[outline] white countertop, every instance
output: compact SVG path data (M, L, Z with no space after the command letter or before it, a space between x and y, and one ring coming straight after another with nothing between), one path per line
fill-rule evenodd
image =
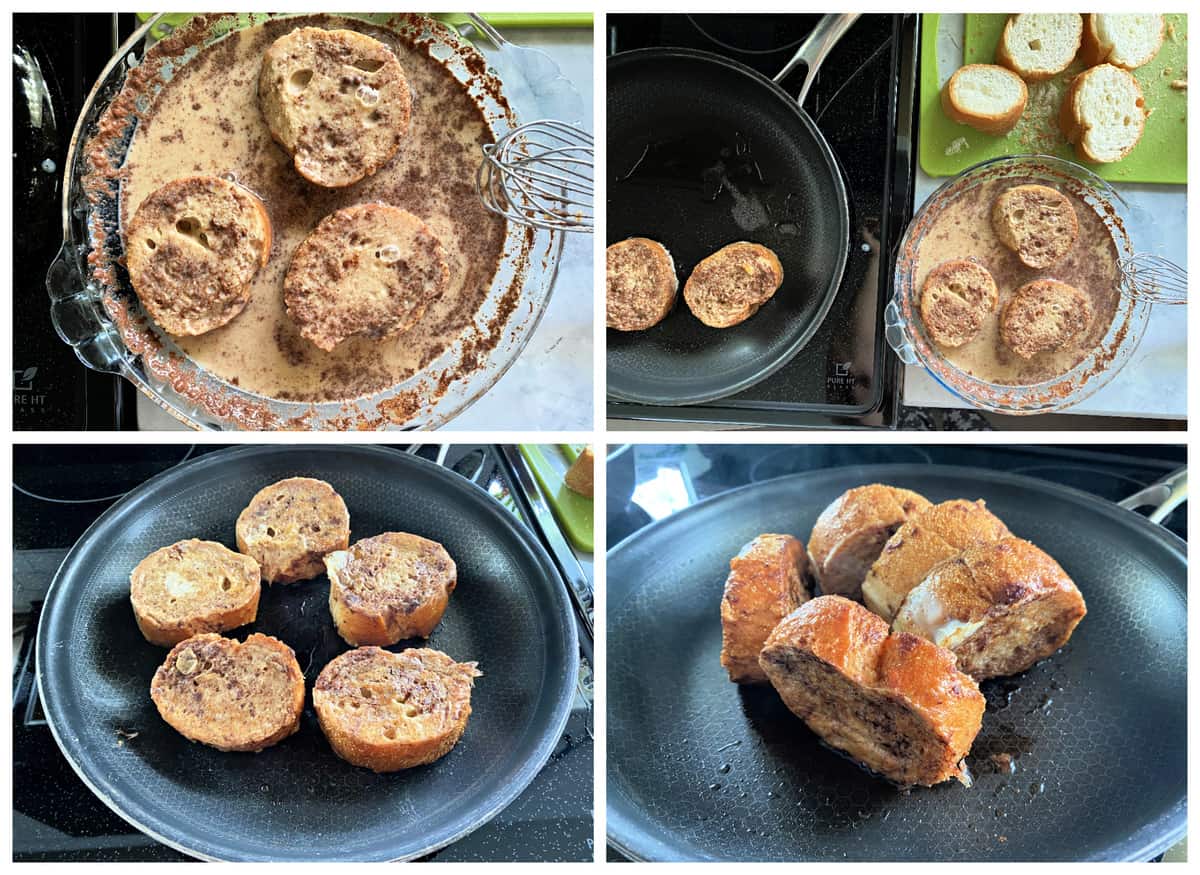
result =
M489 392L449 424L445 429L496 430L591 430L593 422L593 235L571 234L567 238L551 299L540 323L521 356ZM517 44L539 48L550 55L581 95L589 130L593 113L593 34L591 29L506 29L505 36ZM186 428L139 393L137 412L141 430L177 430Z
M1105 386L1078 405L1062 413L1095 415L1184 419L1187 415L1187 307L1156 305L1152 308L1145 334L1132 360ZM1185 186L1114 183L1115 187L1132 206L1142 208L1157 219L1154 227L1134 241L1140 250L1159 254L1187 267L1187 191ZM961 408L969 406L945 389L920 366L904 366L903 395L905 405ZM942 15L938 46L939 66L943 81L962 61L962 15ZM919 169L915 183L915 207L919 207L945 179L933 179Z

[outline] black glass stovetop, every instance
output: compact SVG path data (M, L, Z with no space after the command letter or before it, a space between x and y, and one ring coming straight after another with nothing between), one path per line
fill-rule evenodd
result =
M13 205L14 224L12 268L13 386L14 428L43 430L136 428L136 389L121 377L88 370L54 331L45 283L47 270L62 243L62 181L69 143L77 117L93 84L120 44L136 26L134 14L73 14L22 13L13 15Z
M763 381L731 397L703 405L663 407L608 400L610 418L774 425L890 425L894 421L898 381L895 360L883 347L882 310L888 292L890 255L909 218L913 167L911 111L915 86L916 16L863 15L828 54L804 106L830 144L846 184L850 203L851 229L845 275L832 308L814 337L788 364ZM663 45L699 49L729 57L771 78L784 68L819 16L760 14L691 15L683 14L620 14L607 16L608 54ZM786 91L797 93L805 74L801 68L782 83Z
M15 446L13 458L14 535L13 618L15 663L13 677L13 859L17 861L182 861L190 858L148 837L115 814L85 786L58 749L42 711L36 690L34 645L42 601L60 563L83 531L125 492L186 459L214 451L221 447L179 445ZM487 824L426 858L444 861L591 861L593 852L592 776L594 751L590 703L578 693L564 732L548 763L516 800ZM472 480L525 521L522 500L511 486L512 476L499 452L490 446L425 446L414 450ZM580 625L581 655L585 660L592 652Z

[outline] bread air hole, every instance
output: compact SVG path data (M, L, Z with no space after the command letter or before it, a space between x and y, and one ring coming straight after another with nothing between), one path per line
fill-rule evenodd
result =
M227 577L222 580L221 587L223 591L228 591L231 589L232 583L230 579Z
M148 249L153 250L157 248L157 243L152 239L147 239L146 244Z
M1040 39L1034 39L1029 41L1028 46L1030 50L1036 51L1040 51L1042 48L1042 44Z
M273 527L268 526L266 530L267 536L272 538L276 536L276 532Z
M308 85L312 79L314 74L312 69L303 69L293 72L288 81L288 90L293 94L297 94L303 91Z
M367 73L373 73L381 69L384 64L384 60L367 59L357 59L352 62L353 66Z

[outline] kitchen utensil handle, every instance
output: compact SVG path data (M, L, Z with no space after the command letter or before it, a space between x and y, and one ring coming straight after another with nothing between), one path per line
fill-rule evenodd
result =
M807 94L817 75L820 67L832 48L860 16L856 12L846 14L828 14L823 16L807 39L803 43L789 62L774 78L774 82L779 83L798 66L803 63L807 69L805 78L797 99L800 106L804 104Z
M498 47L502 47L508 44L508 41L501 35L499 31L480 15L476 13L467 13L468 18L473 26L489 39Z
M1159 524L1180 504L1187 500L1187 467L1182 467L1153 484L1117 503L1121 507L1130 510L1152 505L1156 508L1147 516L1150 521Z
M72 348L81 362L88 367L101 372L124 374L128 368L129 356L116 328L105 312L98 287L87 282L79 268L79 262L69 243L64 243L47 272L46 287L51 300L51 320L60 338Z

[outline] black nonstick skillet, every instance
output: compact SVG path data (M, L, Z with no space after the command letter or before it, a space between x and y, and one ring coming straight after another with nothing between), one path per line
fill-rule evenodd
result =
M422 459L378 447L248 447L208 455L149 480L103 514L71 550L47 595L37 642L39 690L49 724L65 755L88 786L119 815L161 842L200 858L245 860L396 860L413 858L448 844L493 817L518 795L543 766L561 735L575 687L578 651L570 601L548 555L508 511L465 479ZM458 586L428 644L460 660L477 660L483 673L472 696L472 714L462 741L444 758L428 766L385 776L354 767L335 757L319 728L311 704L311 684L328 660L347 649L329 619L327 579L264 588L256 623L230 633L240 639L253 630L276 636L294 648L309 689L299 733L258 754L224 753L187 741L161 720L149 697L149 683L167 650L146 643L136 628L128 598L128 574L139 559L158 547L192 536L234 545L235 517L260 487L297 474L326 479L345 497L354 540L389 530L409 531L442 542L458 565ZM421 646L420 640L392 647Z
M827 15L774 82L747 67L714 54L681 48L643 49L610 56L607 68L607 223L609 244L634 236L654 238L672 252L680 282L680 296L672 313L650 330L637 332L607 331L607 393L620 400L667 405L699 403L730 395L772 374L800 350L820 326L836 294L848 255L850 219L846 192L834 154L801 104L823 56L856 16ZM681 297L684 283L695 264L725 245L742 240L763 244L778 253L784 272L783 286L752 318L730 329L710 329L691 314ZM800 62L808 65L808 77L798 98L779 85Z
M1187 781L1187 564L1185 543L1137 514L1067 487L1029 478L958 467L890 465L832 469L765 481L712 498L641 530L612 549L608 557L607 682L608 840L626 855L639 859L816 860L1135 860L1153 858L1185 832ZM729 682L718 660L721 643L719 604L730 557L759 532L786 532L806 540L819 511L848 487L879 481L918 490L932 500L981 497L1015 534L1035 542L1062 563L1085 597L1089 612L1063 650L1019 676L984 682L988 708L968 762L976 782L970 789L955 782L905 792L866 773L826 747L784 706L770 687L739 687Z

